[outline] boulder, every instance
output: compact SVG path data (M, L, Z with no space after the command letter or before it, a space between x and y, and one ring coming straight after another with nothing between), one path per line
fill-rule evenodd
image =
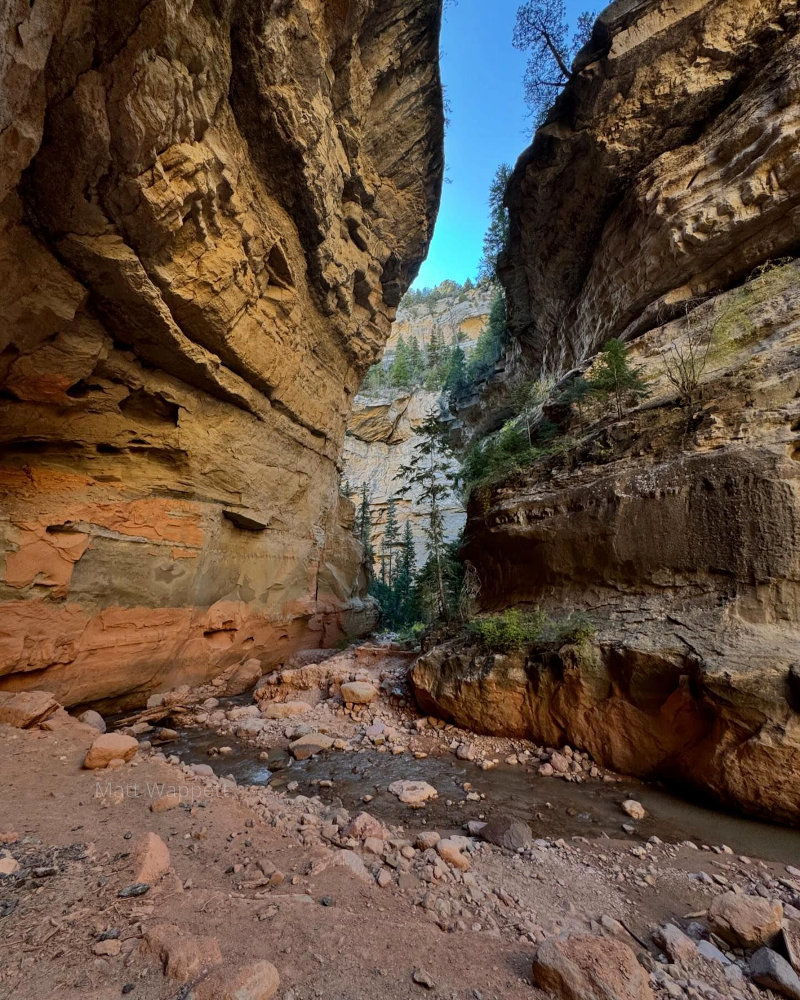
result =
M137 740L132 737L117 733L104 733L95 739L85 757L83 767L89 769L98 769L107 767L113 760L130 761L135 755L139 746Z
M402 803L413 805L421 804L431 799L438 797L438 792L434 787L424 781L406 780L398 780L388 785L388 791L399 799Z
M262 673L260 660L250 658L225 675L224 693L230 697L245 693L254 687L260 679Z
M91 726L96 729L101 733L106 733L106 724L103 718L98 712L91 710L87 710L78 716L78 720L83 723Z
M377 838L382 840L386 840L386 831L382 823L369 813L364 811L353 818L344 830L345 836L361 840L370 837Z
M498 815L491 818L480 830L479 834L482 839L488 842L512 851L524 850L530 847L533 841L531 830L527 823L504 815Z
M29 728L42 722L59 708L59 704L50 692L36 690L15 693L0 691L0 722L17 728Z
M654 935L654 940L672 962L687 961L697 954L697 947L694 941L674 924L669 923L657 929Z
M280 977L274 965L266 961L257 961L232 970L227 968L216 969L198 983L193 989L190 995L191 1000L270 1000L278 991L280 984Z
M780 931L783 917L783 907L780 902L732 892L724 893L713 900L708 912L708 920L711 927L717 935L733 947L754 948L764 945Z
M649 986L647 974L639 964L630 948L615 939L585 934L576 934L549 938L539 946L533 961L532 974L533 984L563 1000L653 1000L653 994Z
M143 938L141 947L142 953L155 956L162 965L165 975L180 982L187 982L194 979L204 971L218 965L223 961L218 941L215 937L202 937L183 933L180 928L173 924L162 923L154 925L147 930Z
M309 711L311 707L308 703L301 701L273 702L262 701L260 711L264 718L269 719L280 719L297 717L305 714Z
M301 737L290 744L289 749L296 760L300 761L304 760L321 752L330 749L333 745L334 740L326 735L317 733L309 733Z
M774 991L792 1000L800 1000L800 977L784 958L769 948L763 947L756 952L750 959L750 976L758 985Z
M354 681L341 684L341 698L347 703L358 705L366 705L371 703L377 695L377 689L371 684L367 682Z

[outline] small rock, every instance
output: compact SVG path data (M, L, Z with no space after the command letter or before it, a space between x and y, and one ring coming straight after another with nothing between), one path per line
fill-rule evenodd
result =
M373 838L385 839L386 832L382 824L376 818L366 811L362 811L345 827L344 832L345 836L360 840L370 837Z
M436 844L442 839L440 834L436 831L423 831L418 834L415 841L417 847L421 850L425 850L435 848Z
M676 962L689 960L696 955L697 948L694 942L674 924L668 923L655 932L654 939L671 961Z
M532 845L533 839L530 828L527 823L505 815L498 815L491 818L481 830L480 835L483 840L512 851L528 849Z
M460 845L451 838L439 840L435 845L435 849L441 858L449 865L463 871L468 871L471 866L469 859L462 853Z
M388 785L388 791L405 804L420 804L437 797L438 793L434 787L424 781L404 780L398 780Z
M262 702L260 711L264 718L273 720L280 719L298 717L307 713L311 708L310 704L300 701L288 701L286 702Z
M128 886L120 890L117 894L119 898L131 898L141 896L147 893L151 887L149 884L141 883L137 883Z
M16 859L10 856L0 858L0 875L8 876L14 874L19 870L20 866Z
M162 795L152 801L150 807L150 811L156 813L164 812L180 806L181 802L181 796L176 792Z
M435 982L430 974L426 971L422 969L415 969L413 972L412 978L415 983L424 987L427 989L433 989L435 986Z
M156 884L170 869L170 853L164 841L155 833L150 832L145 834L137 841L132 850L133 864L133 878L135 883Z
M204 970L219 965L223 960L217 939L213 937L203 937L185 934L174 924L155 924L148 929L142 941L141 949L144 954L152 954L161 962L164 973L170 978L182 982L187 982L195 978Z
M624 812L633 819L638 821L642 820L646 817L647 813L642 804L636 800L632 799L628 799L623 802L621 807Z
M300 737L289 745L289 749L296 760L302 761L323 751L331 749L333 745L333 739L323 734L315 733L310 733Z
M345 683L341 685L341 695L343 700L347 703L358 705L366 705L371 703L377 695L377 690L373 685L366 682L353 681Z
M119 955L121 948L121 942L117 939L107 939L98 942L93 945L92 951L96 956L113 957Z
M101 734L106 732L106 724L102 716L94 710L87 710L78 716L78 720L83 723L89 725L98 730Z

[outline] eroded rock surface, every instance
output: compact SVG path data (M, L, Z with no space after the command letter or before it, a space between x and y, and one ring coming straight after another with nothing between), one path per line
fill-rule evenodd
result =
M386 339L400 297L412 279L432 233L442 173L442 107L437 62L440 0L340 3L294 0L279 7L254 0L204 4L155 0L86 4L75 0L13 1L0 14L0 385L2 548L0 683L9 688L44 687L66 704L103 700L143 701L152 690L204 680L231 664L256 656L265 668L302 646L320 646L371 624L359 549L351 533L353 507L337 495L337 465L352 395Z

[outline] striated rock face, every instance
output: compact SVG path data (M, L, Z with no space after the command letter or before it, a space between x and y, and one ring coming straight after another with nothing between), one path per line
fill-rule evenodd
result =
M578 60L579 73L518 165L508 193L513 237L503 270L515 343L508 363L519 375L560 377L613 336L624 338L648 382L650 399L618 420L610 407L570 413L552 397L543 412L559 429L560 452L471 498L463 554L478 570L483 609L538 603L556 618L580 609L593 619L598 632L586 649L538 650L509 661L457 646L433 651L419 662L414 675L420 701L464 724L579 746L607 765L640 775L659 775L755 813L795 820L800 816L796 787L800 764L800 727L796 683L800 628L800 265L796 260L800 215L800 21L795 3L712 0L671 5L616 3L602 15L590 46ZM664 365L705 329L710 346L692 406L682 406Z
M800 232L800 157L798 153L798 93L800 86L800 13L794 0L682 0L668 7L655 0L617 0L600 15L591 41L576 60L577 75L515 168L507 195L511 221L510 242L501 275L508 294L509 325L527 361L557 375L596 351L611 336L630 338L652 327L660 314L699 294L732 286L765 260L797 252Z
M337 495L337 465L352 395L387 337L398 301L413 277L431 236L442 173L442 108L437 62L440 0L267 3L263 0L81 2L77 0L12 1L0 15L0 429L3 451L0 469L0 686L48 688L65 704L107 699L141 700L155 688L199 681L242 659L257 656L266 667L300 646L318 646L370 624L373 607L364 601L360 549L351 534L353 507Z

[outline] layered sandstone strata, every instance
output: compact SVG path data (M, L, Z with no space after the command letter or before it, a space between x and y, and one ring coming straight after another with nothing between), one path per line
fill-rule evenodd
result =
M124 697L137 701L156 688L201 681L232 663L255 656L267 667L300 646L317 646L370 625L359 547L351 535L352 506L337 495L337 466L352 395L388 336L395 309L428 245L438 202L442 168L442 109L437 57L440 0L266 3L261 0L128 0L87 4L74 0L12 1L0 17L0 381L2 581L0 585L0 686L48 688L65 704Z
M457 643L425 656L413 674L421 702L482 731L522 732L552 743L566 741L590 751L603 763L637 774L658 775L760 814L792 820L800 816L796 785L800 764L800 438L800 267L796 259L800 229L800 19L794 2L692 1L666 7L650 3L616 3L604 13L576 67L578 74L518 165L510 184L511 244L503 267L512 333L507 368L518 376L562 379L543 411L556 427L560 451L471 498L463 554L480 577L479 601L486 611L518 604L543 606L554 618L583 610L598 630L580 650L548 648L504 660ZM648 382L651 398L617 420L613 405L569 411L557 400L571 366L586 368L593 353L610 337L623 338ZM699 388L688 406L667 378L665 359L687 358L689 342L703 343ZM488 395L501 406L502 385Z

